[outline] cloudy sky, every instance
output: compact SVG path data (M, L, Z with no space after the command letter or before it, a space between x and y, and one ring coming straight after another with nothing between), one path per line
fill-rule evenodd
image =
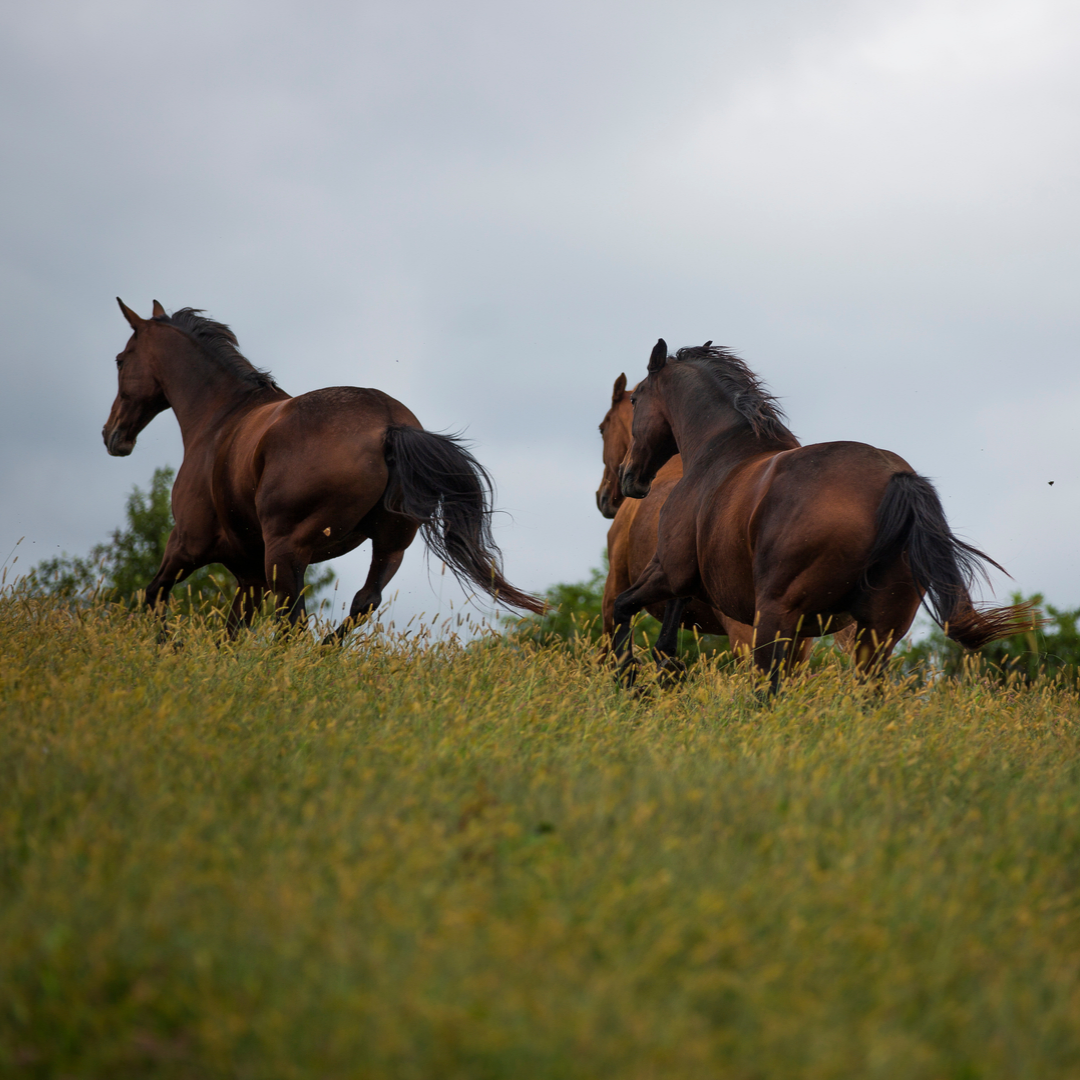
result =
M169 309L195 305L235 328L245 353L293 394L336 383L379 387L405 402L431 430L465 431L498 483L498 535L511 581L531 590L582 577L598 562L607 529L592 500L601 473L598 425L619 372L639 378L658 335L675 347L711 339L737 349L780 397L801 440L858 439L897 451L938 485L954 528L1005 564L1025 592L1042 590L1058 605L1079 605L1080 377L1078 373L1080 6L1052 0L755 0L624 0L323 2L43 2L0 13L0 99L4 136L0 230L3 394L0 398L0 559L24 536L19 568L62 550L83 554L122 520L125 494L183 453L172 414L156 418L129 459L108 458L99 435L116 388L113 358L128 338L115 295L146 316L155 297ZM447 607L455 592L415 545L396 579L395 619ZM334 564L349 596L367 572L364 548Z

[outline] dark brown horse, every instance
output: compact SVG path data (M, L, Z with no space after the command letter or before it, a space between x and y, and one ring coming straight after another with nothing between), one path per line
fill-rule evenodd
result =
M679 351L672 359L662 338L653 349L646 378L633 392L632 442L620 478L625 495L644 500L663 465L680 452L685 474L670 493L660 514L657 551L642 575L614 604L616 654L626 648L631 618L644 607L684 597L702 601L728 617L755 626L755 661L776 686L797 641L854 625L856 661L864 671L879 669L909 627L922 599L950 638L971 649L1032 626L1033 614L1026 605L979 611L970 600L973 576L994 560L952 535L934 487L897 455L862 443L836 442L802 446L785 425L780 408L741 359L711 344Z
M370 538L374 547L367 581L351 602L350 621L375 609L419 528L431 550L458 576L508 606L539 612L543 602L514 588L503 577L489 527L490 482L485 471L454 437L427 432L407 407L378 390L336 386L292 397L239 353L237 339L229 328L185 307L169 317L155 300L152 319L143 319L117 299L134 333L117 359L119 388L102 436L110 455L130 455L140 432L159 413L172 407L181 426L185 455L171 494L175 524L160 568L147 587L146 602L152 608L166 600L173 585L203 565L220 561L234 574L240 587L231 610L231 624L247 619L268 590L294 622L304 614L303 582L306 566L342 555Z
M633 412L625 374L621 374L614 384L611 406L600 425L603 447L604 474L597 495L597 504L602 516L614 520L608 532L608 574L602 600L603 631L609 638L614 634L614 599L630 587L650 563L656 551L659 514L668 496L683 474L681 456L675 455L660 468L647 496L643 500L625 499L620 486L620 471L630 443ZM699 600L680 600L646 606L649 613L663 622L655 648L658 659L675 656L679 626L709 634L728 635L733 650L742 653L752 649L753 630L724 616Z

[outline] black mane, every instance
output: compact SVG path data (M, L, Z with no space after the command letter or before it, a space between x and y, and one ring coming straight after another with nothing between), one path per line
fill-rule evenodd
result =
M281 390L270 373L257 368L239 351L237 338L228 326L205 317L200 309L186 307L176 311L170 316L159 316L154 320L172 326L187 334L216 362L255 390Z
M749 423L755 435L777 439L791 438L791 433L785 423L786 417L776 398L765 389L761 381L742 359L723 346L714 346L710 342L703 346L680 348L672 359L677 362L698 362L716 381L734 409Z

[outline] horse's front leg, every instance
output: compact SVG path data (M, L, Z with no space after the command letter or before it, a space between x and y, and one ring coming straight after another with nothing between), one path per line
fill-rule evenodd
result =
M165 625L169 596L174 586L184 580L203 564L192 559L177 538L177 531L174 529L169 538L163 558L158 570L146 588L145 597L145 607L159 617L158 643L164 643L167 639Z
M235 638L240 629L250 625L262 602L267 587L261 579L234 574L237 578L237 589L232 599L227 619L227 633L230 638Z
M614 631L612 651L619 666L620 676L627 686L632 686L636 678L636 662L633 655L632 620L647 605L677 600L658 561L654 558L642 575L634 584L616 598L613 611Z
M149 611L158 611L159 606L163 615L172 587L195 571L199 564L192 560L178 539L176 528L169 536L163 558L158 570L146 588L145 603Z

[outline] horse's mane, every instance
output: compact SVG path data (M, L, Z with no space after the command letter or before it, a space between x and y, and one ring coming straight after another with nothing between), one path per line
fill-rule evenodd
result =
M677 362L696 362L711 375L733 407L750 425L755 435L780 439L792 437L786 425L786 417L776 397L766 391L761 381L742 359L726 348L708 342L702 346L680 348L672 359Z
M281 390L270 373L255 367L239 350L237 337L228 326L205 317L200 309L186 307L176 311L170 316L159 316L154 320L177 328L191 337L216 362L255 390Z

